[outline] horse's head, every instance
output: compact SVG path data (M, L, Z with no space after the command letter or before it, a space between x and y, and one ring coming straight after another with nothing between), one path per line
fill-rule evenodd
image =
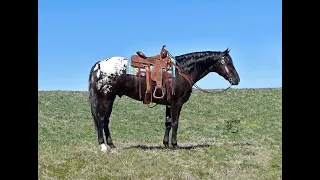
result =
M218 59L210 69L211 72L216 72L221 76L228 80L230 84L234 85L238 85L240 81L240 78L233 64L233 62L231 57L229 54L230 50L229 48L219 54Z

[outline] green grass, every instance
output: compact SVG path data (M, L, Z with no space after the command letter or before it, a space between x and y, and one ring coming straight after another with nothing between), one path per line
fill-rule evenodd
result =
M101 153L90 112L87 92L63 91L38 91L38 158L38 171L39 179L91 179L206 179L236 179L247 180L251 179L264 180L281 179L282 169L282 89L232 89L224 93L209 94L198 91L193 92L188 102L184 105L180 116L177 140L182 149L176 150L158 148L163 146L162 142L164 134L165 107L160 105L152 109L139 102L126 97L116 99L111 117L110 128L114 144L119 148L114 152Z

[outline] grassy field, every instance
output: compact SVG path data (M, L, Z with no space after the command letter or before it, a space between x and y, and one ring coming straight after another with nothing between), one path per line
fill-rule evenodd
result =
M175 150L163 148L162 142L164 134L165 107L159 105L152 109L141 103L125 97L116 99L111 117L110 128L114 143L119 149L114 152L101 153L90 112L87 92L39 91L38 96L38 174L40 180L63 179L88 179L92 180L101 179L213 179L269 180L281 179L282 169L282 88L277 89L232 89L222 94L209 94L198 91L194 91L190 99L183 107L180 117L177 140L182 149Z

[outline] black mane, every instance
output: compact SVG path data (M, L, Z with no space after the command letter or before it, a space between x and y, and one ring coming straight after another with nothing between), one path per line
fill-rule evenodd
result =
M175 56L175 60L177 61L178 66L182 68L184 71L189 72L194 68L196 64L202 66L208 66L212 65L213 61L218 59L214 57L216 57L219 55L220 55L221 52L217 51L203 51L199 52L194 52L181 55L177 56Z

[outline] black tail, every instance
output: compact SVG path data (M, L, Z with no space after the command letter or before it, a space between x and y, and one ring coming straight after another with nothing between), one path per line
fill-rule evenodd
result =
M98 119L99 119L98 115L98 111L99 103L95 89L95 83L96 78L94 78L93 71L93 67L95 67L95 64L91 69L89 77L89 85L88 89L89 93L89 101L91 108L91 112L94 122L94 126L96 131L97 130L98 124Z

